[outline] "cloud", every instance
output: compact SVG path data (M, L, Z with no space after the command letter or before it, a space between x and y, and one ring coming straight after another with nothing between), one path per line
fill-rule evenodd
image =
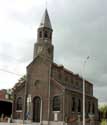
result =
M106 42L107 38L106 31L107 33L107 13L106 15L107 7L106 9L107 1L105 0L67 0L69 1L61 0L48 0L48 9L52 24L53 30L54 30L53 35L53 44L55 48L55 60L58 64L62 64L66 67L70 69L75 73L79 73L81 76L81 69L84 61L89 54L90 58L87 62L86 67L85 78L94 83L94 95L99 98L99 102L107 102L106 96L105 97L102 95L106 95L107 84L106 82L107 80L107 52L106 48L107 44ZM33 51L33 46L36 41L37 29L39 25L45 6L45 0L34 1L34 0L5 0L2 2L0 2L0 13L1 17L0 22L0 62L0 67L6 68L9 70L17 72L24 75L26 69L25 68L28 63L32 61ZM6 86L0 85L0 88L7 87L8 82L11 86L16 82L19 77L17 78L14 76L1 72L2 77L1 81ZM8 80L3 80L6 78L2 76L8 76L7 77Z

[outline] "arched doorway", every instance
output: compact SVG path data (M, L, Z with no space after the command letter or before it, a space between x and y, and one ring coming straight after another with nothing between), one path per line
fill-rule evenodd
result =
M41 100L39 96L35 96L37 97L34 97L33 102L33 122L40 122L40 118L41 108Z

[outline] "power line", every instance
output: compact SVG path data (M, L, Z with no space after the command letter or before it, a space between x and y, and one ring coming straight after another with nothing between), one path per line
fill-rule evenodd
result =
M0 69L0 71L6 72L11 74L19 76L23 76L23 75L15 73L16 72L12 72L5 69Z
M9 73L15 75L20 76L24 76L22 75L17 73L4 69L0 68L0 71ZM13 57L8 55L9 58L14 58L15 61L19 61L19 60ZM0 55L3 55L1 52Z

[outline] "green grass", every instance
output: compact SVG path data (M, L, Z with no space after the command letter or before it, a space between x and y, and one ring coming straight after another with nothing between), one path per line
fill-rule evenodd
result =
M107 125L107 120L102 120L101 125Z

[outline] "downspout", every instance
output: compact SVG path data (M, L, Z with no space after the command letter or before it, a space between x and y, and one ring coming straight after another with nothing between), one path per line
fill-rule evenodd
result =
M49 75L48 84L49 82L48 87L49 85L48 90L48 125L49 125L50 115L50 86L51 76L51 72L52 64L51 62L49 69Z
M40 117L40 125L42 125L42 104L43 106L42 102L43 104L42 99L41 97L41 106Z
M64 125L65 121L65 117L64 119L65 115L65 88L63 91L63 125Z
M25 86L24 99L23 112L23 124L25 123L26 117L25 119L26 113L25 115L26 111L26 105L27 93L27 76L26 78Z
M12 112L11 116L12 114L11 119L12 122L15 122L13 121L14 119L15 109L14 111L15 107L15 103L16 99L15 100L16 96L15 98L15 92L14 91L16 90L13 90L13 99L12 108Z

